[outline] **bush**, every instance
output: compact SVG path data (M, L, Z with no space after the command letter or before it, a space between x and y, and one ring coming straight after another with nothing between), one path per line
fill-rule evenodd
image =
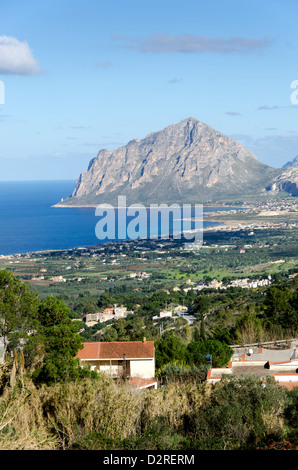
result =
M221 450L254 449L259 445L264 445L272 440L278 440L284 438L283 415L287 400L286 391L268 376L265 387L261 379L254 377L232 377L216 384L208 400L204 402L198 414L193 414L191 423L194 436L195 448L202 450Z
M297 393L290 398L286 389L269 379L264 387L261 380L246 377L232 378L211 386L205 382L203 384L174 382L154 390L134 390L125 383L116 385L112 379L102 374L98 374L98 380L84 379L64 384L42 385L36 388L28 378L18 382L12 390L8 390L0 396L0 450L82 449L97 450L106 449L113 450L119 449L178 450L183 449L214 450L228 450L265 448L276 443L291 441L291 430L296 431Z
M190 343L188 346L188 350L192 357L192 359L195 365L206 364L208 361L210 355L210 361L212 361L212 367L225 367L231 359L233 352L232 348L228 344L221 342L217 340L208 340L206 341L201 341Z
M203 365L199 367L192 365L188 366L182 365L177 362L173 362L165 365L158 370L157 376L160 380L162 384L167 384L173 382L181 382L185 383L189 381L198 383L202 383L206 378L207 372L207 368Z

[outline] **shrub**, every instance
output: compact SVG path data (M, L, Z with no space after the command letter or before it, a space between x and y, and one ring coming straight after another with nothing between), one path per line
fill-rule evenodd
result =
M193 414L192 421L194 439L196 448L203 450L220 450L253 449L273 439L278 440L284 437L284 425L283 414L287 400L286 391L269 377L264 387L261 379L254 377L232 377L215 384L209 400L205 401L198 414Z

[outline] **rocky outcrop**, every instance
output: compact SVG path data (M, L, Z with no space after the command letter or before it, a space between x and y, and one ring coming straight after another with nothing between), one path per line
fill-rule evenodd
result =
M97 156L91 160L87 171L83 171L78 179L72 196L64 201L62 205L96 205L100 203L116 204L118 195L126 195L128 203L200 203L243 193L243 191L255 191L265 187L280 172L259 162L254 154L235 141L194 118L188 118L176 124L171 125L160 131L151 133L141 140L132 140L128 144L113 151L100 150Z
M288 165L282 172L281 174L274 179L272 183L266 189L273 192L285 191L286 192L293 196L298 196L298 166L292 165L293 166Z

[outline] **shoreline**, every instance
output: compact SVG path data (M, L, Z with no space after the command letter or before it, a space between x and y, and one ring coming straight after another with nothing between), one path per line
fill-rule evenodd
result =
M105 203L91 204L84 204L76 205L64 204L59 202L50 206L53 208L97 208L98 206L110 208L111 206L115 209L126 209L130 207L130 204L126 206L121 207L115 206L114 208L112 204ZM193 203L184 203L189 204L194 207L197 206L216 208L222 208L227 210L225 211L232 210L240 210L244 208L242 207L238 207L234 205L215 204ZM132 203L133 207L137 209L138 207L148 209L163 209L159 205L164 203L157 204L158 207L145 206L141 203L140 206L134 205L137 203ZM172 203L168 203L170 204L165 203L169 207L166 207L170 209ZM154 202L152 206L156 205ZM244 207L248 209L249 206ZM183 207L183 204L180 206Z
M269 215L272 215L272 209L265 213L261 211L261 215L268 220L256 220L259 214L255 214L255 216L252 220L242 219L243 209L249 209L254 205L250 205L246 207L239 207L223 205L205 205L206 208L211 207L221 208L225 210L221 211L219 210L205 213L203 221L210 222L215 225L203 228L203 237L205 233L216 233L220 234L224 232L233 232L241 230L249 230L252 232L255 230L269 230L283 227L286 228L287 223L284 221L270 220ZM31 256L56 252L83 250L87 250L96 247L97 248L115 244L146 240L149 241L154 239L149 237L144 239L109 240L101 241L103 242L87 245L53 249L36 250L20 253L0 254L0 259L21 257L26 256ZM58 203L50 207L61 208L96 208L97 206L91 205L71 206ZM224 217L229 215L229 211L233 211L234 217L228 220ZM194 232L198 230L201 231L202 229L189 229L188 233ZM167 241L172 239L159 238L159 242ZM235 214L235 210L239 214ZM237 215L241 217L237 219ZM192 220L186 218L185 220ZM155 236L160 237L160 235Z
M67 248L47 249L30 251L22 253L14 253L5 255L0 253L0 259L7 259L15 257L19 257L32 256L35 254L46 254L56 252L86 250L94 248L94 249L98 249L107 245L112 245L122 243L149 241L168 242L169 240L173 241L173 238L160 238L159 239L157 235L156 238L129 239L123 240L107 240L101 243L89 245L82 246L78 246ZM223 225L218 222L215 223L221 224L216 226L203 229L203 231L217 231L216 229ZM201 231L202 229L192 230L185 231L189 233L197 231Z
M46 254L57 252L86 250L103 248L108 245L124 244L132 242L157 241L160 243L173 241L173 238L160 238L156 237L156 238L129 239L123 240L107 240L102 243L82 246L78 246L67 248L48 249L32 251L21 253L16 253L4 255L0 253L0 259L7 259ZM219 225L207 227L203 229L196 229L185 231L188 233L190 233L203 230L203 238L204 236L204 232L216 232L220 233L225 232L233 232L239 230L252 230L259 229L266 230L273 228L272 226L264 227L265 226L255 227L256 226L243 227L243 224L238 222L233 225L228 225L224 223L217 221L209 221L211 222L215 222ZM191 243L186 241L181 243Z
M96 205L74 205L60 204L58 203L51 206L53 208L95 208L98 206Z
M211 226L200 229L192 229L185 232L190 233L198 231L203 231L203 238L204 236L204 232L212 233L234 232L240 230L249 230L253 232L255 230L267 230L279 228L284 225L284 222L280 222L275 224L269 223L268 224L260 223L262 224L248 223L244 221L234 220L232 224L210 219L209 222L216 223L216 226ZM101 243L89 245L66 248L49 249L30 251L22 253L16 253L4 255L5 254L0 254L0 259L7 259L16 257L33 256L39 254L46 254L56 252L71 251L86 250L94 248L98 249L105 246L110 245L140 241L152 241L156 240L160 242L167 242L174 239L172 238L145 238L141 239L112 240L106 240Z

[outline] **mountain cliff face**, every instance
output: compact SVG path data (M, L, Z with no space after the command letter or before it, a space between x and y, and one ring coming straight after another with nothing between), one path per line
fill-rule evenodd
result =
M288 193L293 196L298 196L298 166L294 165L289 165L283 168L285 168L280 175L275 178L270 186L265 189L275 192L284 191Z
M231 196L240 195L245 191L252 192L266 187L271 180L279 174L280 170L276 170L259 162L254 154L237 142L195 119L189 118L176 124L171 125L160 131L151 133L141 140L132 140L128 144L113 151L100 150L97 156L90 161L87 171L83 171L78 179L72 196L64 201L63 205L96 205L100 203L117 204L117 195L126 196L128 204L135 203L147 204L156 203L201 203Z

